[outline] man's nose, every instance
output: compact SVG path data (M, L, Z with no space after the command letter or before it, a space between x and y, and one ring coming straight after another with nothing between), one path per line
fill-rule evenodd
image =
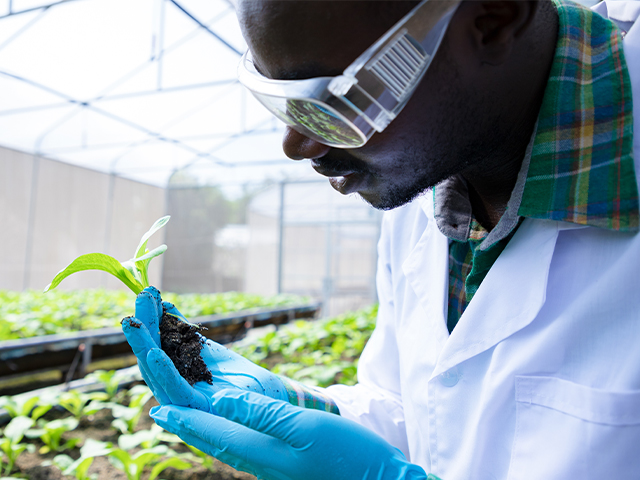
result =
M286 155L293 160L312 159L322 157L329 151L331 147L325 145L315 141L303 135L290 127L286 127L283 139L283 150Z

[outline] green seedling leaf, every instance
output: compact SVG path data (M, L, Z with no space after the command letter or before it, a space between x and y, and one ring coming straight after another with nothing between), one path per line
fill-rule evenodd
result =
M64 475L72 475L72 473L65 473L64 472L68 467L74 463L74 459L65 454L58 454L53 459L53 464L63 471Z
M148 272L148 266L151 260L152 259L160 255L166 251L167 246L163 244L153 250L148 252L141 257L135 259L136 270L139 271L142 277L142 281L143 285L149 285Z
M89 438L87 438L84 444L80 450L81 457L92 457L103 456L108 455L111 451L113 446L112 446L111 442L104 442Z
M56 287L66 278L72 274L82 271L93 270L101 270L111 274L119 279L137 295L143 290L142 284L117 260L111 256L99 253L93 253L79 256L70 264L56 275L51 283L43 290L46 292Z
M145 288L149 286L148 271L149 262L166 251L166 245L162 245L149 252L147 246L148 239L169 221L170 216L165 216L155 222L149 231L144 234L133 258L125 262L121 262L108 255L100 253L93 253L80 256L55 276L53 280L44 290L46 292L56 287L66 278L74 273L89 270L101 270L111 274L120 280L137 295Z
M93 457L89 457L82 459L78 459L81 460L75 468L75 475L77 479L82 480L89 478L88 471L93 461Z
M31 413L31 417L33 420L37 420L45 414L50 410L51 410L53 406L51 405L38 405Z
M20 442L24 436L27 430L29 430L34 425L34 420L28 417L24 416L19 416L12 419L7 426L4 431L4 436L10 440L12 444L16 444Z
M150 237L168 223L170 216L164 216L156 221L149 230L143 235L137 248L134 256L134 260L138 260L146 253L146 249L147 243Z
M18 395L16 396L6 396L0 397L0 408L4 408L9 413L11 417L24 416L29 416L34 407L39 402L39 397L37 396L26 397L23 395Z
M72 448L81 440L77 438L72 438L62 444L62 438L63 434L76 429L79 422L76 418L68 417L67 418L59 419L47 422L43 420L38 421L39 428L29 430L24 434L29 438L39 438L45 445L39 449L40 454L45 454L51 451L57 452Z
M215 472L216 470L214 458L210 456L206 453L188 444L184 443L185 446L188 447L194 456L193 457L198 463L211 472Z
M180 470L184 470L192 467L193 465L191 463L184 460L176 457L171 458L167 459L160 462L154 466L148 479L149 480L155 480L159 476L161 472L170 467L175 468Z

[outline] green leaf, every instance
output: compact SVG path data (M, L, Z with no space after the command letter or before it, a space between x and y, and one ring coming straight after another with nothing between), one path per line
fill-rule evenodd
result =
M32 413L31 416L32 419L36 420L38 419L49 411L52 407L52 405L40 405L35 408Z
M148 266L151 260L152 259L162 254L167 250L167 246L163 244L139 258L135 259L135 264L136 268L140 274L142 279L141 283L145 288L149 285L148 270Z
M31 411L39 401L39 397L35 396L33 396L26 400L22 408L21 415L29 416L29 415Z
M15 444L19 443L22 439L27 430L31 428L35 422L31 418L24 416L19 416L12 419L7 426L4 431L4 436L11 440L11 442Z
M157 220L152 226L142 237L139 244L133 259L134 261L138 260L145 254L146 250L147 243L150 237L156 232L167 224L170 218L171 217L167 215Z
M90 457L103 456L108 454L112 449L112 444L109 442L104 442L89 438L87 438L83 446L80 450L81 457Z
M175 468L180 470L184 470L192 467L193 465L191 463L184 460L176 457L172 457L156 464L153 468L149 477L148 480L155 480L162 471L169 467Z
M58 454L53 459L53 463L61 470L63 470L63 474L68 475L72 473L64 473L65 470L74 463L74 460L69 456L65 454Z
M136 280L138 282L142 285L142 278L140 272L137 268L134 261L132 260L127 260L129 261L121 262L121 264L125 269L131 273L131 274Z
M93 461L93 457L89 457L84 459L79 463L75 469L75 474L77 478L87 478L87 472Z
M121 263L111 256L99 253L92 253L78 257L70 264L56 275L51 283L43 290L46 292L56 287L66 278L70 275L77 272L89 270L101 270L111 274L119 279L133 291L137 296L143 289L141 285L127 269L123 267Z
M140 257L135 259L136 264L139 262L144 262L148 263L151 259L156 257L162 254L167 250L167 246L164 244L148 252L142 256Z

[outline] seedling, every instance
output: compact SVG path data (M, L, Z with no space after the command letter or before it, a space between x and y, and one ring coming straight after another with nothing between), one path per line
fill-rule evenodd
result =
M122 449L127 451L139 446L144 449L150 449L160 444L160 442L164 442L173 444L182 443L182 440L176 435L167 432L161 427L155 424L153 424L149 430L141 430L132 434L123 434L118 437L118 446Z
M73 273L89 270L103 270L117 277L137 295L141 293L143 289L149 287L148 268L150 260L166 251L166 244L149 251L146 246L150 237L167 223L170 217L166 216L156 221L149 231L143 235L132 259L123 263L110 256L99 253L83 255L76 259L62 271L58 273L50 284L45 288L45 292L56 287L60 282ZM161 347L172 360L181 375L192 385L199 381L207 381L210 385L212 381L211 373L199 354L202 349L202 339L198 332L201 327L190 323L180 316L164 312L160 327ZM118 428L123 428L122 422L118 422ZM136 323L132 322L129 324L135 328ZM168 335L172 338L167 341Z
M97 400L113 401L116 397L120 383L120 378L115 370L105 371L107 370L97 370L86 376L86 378L95 380L102 384L105 390L104 395L96 396L93 398Z
M98 480L98 474L96 473L89 475L88 471L93 461L93 457L82 458L82 457L76 460L69 456L64 454L60 454L53 458L53 464L59 468L63 473L65 475L72 475L78 480Z
M39 454L46 454L52 451L59 452L73 448L80 442L80 438L71 438L62 444L62 435L69 431L75 430L79 422L76 418L68 417L69 418L59 419L48 422L41 419L38 423L39 428L35 429L30 429L24 435L29 438L39 438L45 445L39 449Z
M165 252L167 248L166 244L149 251L146 244L153 234L166 225L171 216L165 216L156 221L150 229L143 235L132 259L122 262L108 255L100 253L92 253L83 255L77 258L63 270L58 273L44 291L46 292L56 287L66 278L74 273L90 270L101 270L111 274L120 280L137 295L145 288L149 286L148 267L151 260Z
M143 449L134 454L121 449L114 449L108 453L111 463L117 468L125 472L128 480L140 480L145 467L154 465L147 480L155 480L166 468L171 467L182 470L192 467L192 464L180 458L174 456L161 461L162 456L169 453L168 446L160 445L150 449Z
M112 450L112 444L108 442L102 442L88 438L80 450L80 458L74 460L67 455L62 454L54 457L53 462L56 466L62 470L63 475L72 475L78 480L97 480L99 474L88 474L88 470L92 463L94 457L108 455Z
M193 454L193 459L203 467L210 471L210 472L215 473L216 471L215 462L213 457L206 453L190 445L185 443L185 444Z
M32 427L34 422L31 418L24 416L17 416L11 420L4 430L4 435L0 440L0 449L3 453L5 458L4 475L9 475L13 469L16 461L20 454L26 450L33 453L35 450L35 445L20 443L28 429ZM0 469L2 466L2 461L0 461Z
M98 395L78 392L77 390L71 390L61 394L58 400L58 404L70 412L79 421L83 416L94 415L97 411L113 406L110 404L104 403L95 399ZM100 392L95 392L99 394Z
M138 423L143 411L145 404L150 400L153 395L149 388L143 385L137 385L129 390L130 398L129 406L114 404L112 407L112 413L115 418L112 423L112 427L119 429L124 434L133 433Z
M27 416L31 418L35 421L50 410L53 406L50 404L44 404L38 405L40 403L40 397L36 396L26 397L21 395L19 396L6 396L0 397L0 408L4 408L12 418L19 416Z

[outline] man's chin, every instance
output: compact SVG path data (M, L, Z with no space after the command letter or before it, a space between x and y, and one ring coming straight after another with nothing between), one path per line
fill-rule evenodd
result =
M354 173L343 176L330 177L329 181L332 187L341 194L346 195L357 193L364 201L376 209L385 211L394 209L402 206L410 202L427 190L429 187L423 187L416 184L406 187L401 187L397 185L392 185L385 189L380 190L380 182L376 181L373 176L360 173Z
M426 192L427 188L423 189L417 189L417 188L410 191L394 191L384 192L383 194L368 192L358 192L361 198L370 205L377 210L381 210L386 211L401 207L411 202Z

